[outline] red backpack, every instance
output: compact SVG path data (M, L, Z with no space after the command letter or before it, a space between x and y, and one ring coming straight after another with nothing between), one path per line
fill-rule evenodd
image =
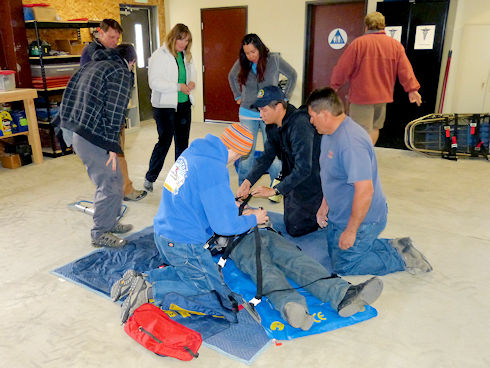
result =
M126 333L144 347L159 355L173 357L181 360L188 361L198 357L198 351L202 343L202 338L200 333L190 329L177 322L172 320L168 315L159 308L151 304L147 303L137 308L125 324L124 329Z

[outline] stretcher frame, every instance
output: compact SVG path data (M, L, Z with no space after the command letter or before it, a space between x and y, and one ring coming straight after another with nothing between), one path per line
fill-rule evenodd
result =
M454 129L457 125L456 137L460 137L464 133L467 143L471 137L468 132L470 129L470 123L474 122L474 119L479 115L480 129L482 124L490 124L490 114L453 114L455 113L447 114L433 113L421 117L410 122L406 125L405 130L404 141L407 148L413 151L432 156L444 156L449 154L444 127L449 125L451 137L454 135ZM456 157L483 157L488 159L488 154L480 154L477 156L471 154L471 146L467 144L460 144L458 143L454 153ZM422 124L440 124L439 130L420 130ZM435 140L429 140L419 141L419 135L424 133L437 135ZM484 144L488 150L489 143L488 140ZM427 146L437 146L437 149L427 148ZM490 136L490 127L488 129ZM478 140L481 136L481 134L477 138Z

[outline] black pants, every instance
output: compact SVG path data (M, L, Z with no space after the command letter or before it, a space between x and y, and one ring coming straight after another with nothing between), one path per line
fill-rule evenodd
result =
M149 164L149 168L145 176L148 181L155 182L163 166L167 154L173 138L175 143L175 161L188 146L191 120L191 103L188 101L183 103L178 103L177 110L170 108L153 108L154 116L156 123L158 134L158 141L154 147Z
M294 237L305 235L318 229L316 214L322 202L323 196L321 191L321 187L315 188L312 186L309 193L299 192L296 188L292 190L286 195L284 197L284 220L286 229L289 234Z

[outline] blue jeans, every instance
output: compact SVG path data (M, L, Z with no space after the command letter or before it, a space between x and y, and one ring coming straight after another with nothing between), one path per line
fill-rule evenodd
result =
M295 289L291 286L287 279L288 278L301 286L314 282L303 288L323 302L329 302L332 308L337 309L338 305L342 300L350 284L341 278L333 278L327 279L330 275L329 271L315 260L299 250L297 246L273 231L260 230L261 242L261 260L263 281L262 285L263 293L272 303L275 309L281 313L282 317L287 319L282 310L287 302L296 302L306 307L305 298ZM247 273L256 284L256 277L255 238L254 233L247 234L232 252L230 257L241 271Z
M245 180L246 176L250 171L253 167L255 162L255 150L258 137L259 127L261 131L264 143L268 140L267 139L265 128L265 124L262 120L258 119L240 119L240 123L244 125L249 128L252 133L254 138L252 148L250 152L247 156L243 156L239 161L238 168L239 186ZM271 180L272 185L273 180L278 177L282 169L282 165L280 160L276 157L271 165L268 170Z
M154 269L148 272L148 281L152 283L153 291L153 295L157 305L168 292L176 292L184 296L190 296L205 293L215 290L219 296L224 307L231 310L232 304L229 298L231 291L225 283L222 276L218 270L218 266L213 260L209 251L203 248L203 244L191 244L174 242L155 233L155 243L164 261L168 266L161 268Z
M383 231L386 225L386 218L384 221L368 224L364 224L359 227L354 245L346 250L339 249L339 239L345 228L336 225L331 222L328 223L327 230L328 251L330 256L334 272L343 275L363 275L367 274L376 275L382 275L405 270L405 263L398 251L391 245L389 239L378 238L379 234Z

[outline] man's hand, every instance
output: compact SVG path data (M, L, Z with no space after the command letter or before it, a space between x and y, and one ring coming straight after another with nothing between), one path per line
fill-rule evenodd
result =
M237 192L237 197L240 198L244 198L244 199L249 196L251 184L249 180L245 179L242 183Z
M241 103L241 98L240 98L236 100L236 104L240 105Z
M248 209L242 214L250 215L254 214L256 216L258 225L265 224L268 220L269 222L269 218L265 209L261 208L257 209Z
M117 169L117 154L114 152L109 152L109 158L106 163L105 165L108 166L112 161L112 171L114 171L114 173Z
M409 101L412 103L416 103L418 107L419 106L421 105L422 101L421 95L417 92L419 91L412 91L408 93Z
M320 207L317 212L316 216L317 222L320 227L321 228L325 228L328 224L328 216L327 218L328 210L328 206L325 199L323 197L322 203Z
M262 186L260 186L253 189L252 188L251 194L255 197L262 197L267 198L275 195L275 191L273 188Z
M339 245L340 249L345 250L353 246L356 239L356 232L350 231L346 229L341 235L339 241Z
M187 86L189 89L190 90L196 89L195 88L195 83L191 81L191 82L188 83Z

